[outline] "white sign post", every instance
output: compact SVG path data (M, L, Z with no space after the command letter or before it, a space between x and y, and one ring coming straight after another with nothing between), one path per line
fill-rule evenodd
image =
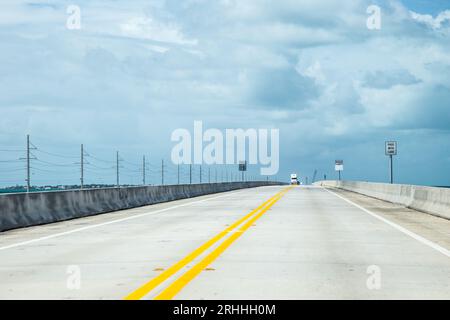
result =
M339 182L341 179L341 171L345 170L344 169L343 160L335 160L335 171L337 171L339 175Z
M385 144L385 153L390 159L390 183L393 184L393 156L396 155L397 155L397 142L395 141L386 141Z

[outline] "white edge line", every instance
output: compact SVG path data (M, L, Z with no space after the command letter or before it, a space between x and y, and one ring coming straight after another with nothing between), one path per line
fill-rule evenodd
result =
M405 228L382 217L355 203L350 200L345 198L326 188L322 187L323 189L339 198L356 207L360 209L370 215L391 226L401 232L420 242L425 245L426 245L439 252L450 258L450 251L443 247Z
M249 189L241 189L236 192L226 193L228 194L208 198L183 204L177 205L171 207L149 212L144 213L114 220L106 222L79 228L72 230L38 238L5 246L4 247L0 247L0 251L8 249L26 245L41 241L63 236L82 231L120 222L140 218L144 216L151 215L163 212L182 207L188 206L199 203L224 197L227 197L240 192L244 191ZM85 217L78 217L81 218L86 218L91 216L87 216ZM65 222L63 221L59 221L54 223ZM178 199L181 200L186 200L184 199Z

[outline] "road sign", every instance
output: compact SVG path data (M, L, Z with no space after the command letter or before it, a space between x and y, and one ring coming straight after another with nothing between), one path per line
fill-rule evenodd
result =
M335 171L339 172L338 173L339 181L341 180L341 171L345 170L344 169L343 162L344 164L343 160L335 160Z
M385 154L390 157L390 183L393 184L393 156L396 155L397 155L397 142L395 141L386 141L385 144Z
M335 160L335 171L342 171L344 170L343 161L344 160Z
M395 141L389 141L385 142L385 154L390 156L394 155L397 155L397 142Z
M247 171L247 161L240 161L239 164L239 171Z

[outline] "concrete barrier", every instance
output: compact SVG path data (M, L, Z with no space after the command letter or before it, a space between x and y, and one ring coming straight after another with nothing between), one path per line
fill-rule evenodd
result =
M358 193L375 198L386 201L402 205L409 208L425 212L448 219L450 219L450 189L443 188L430 187L411 185L376 183L349 181L319 181L314 184L326 187L338 188Z
M50 192L22 193L0 195L0 231L54 222L136 207L210 194L240 189L271 185L280 185L280 183L272 182L235 182L231 183L196 184L188 185L154 186L139 187L73 190Z

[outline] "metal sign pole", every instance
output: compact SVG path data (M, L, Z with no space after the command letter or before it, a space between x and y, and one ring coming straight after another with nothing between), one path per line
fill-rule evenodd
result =
M31 136L27 135L27 170L27 180L26 178L27 184L27 192L30 192L30 184L31 186L30 179L30 137Z
M82 190L84 186L84 147L82 143L81 145L81 166L80 171L81 169L80 185L80 189Z
M390 183L393 184L393 155L390 155Z

